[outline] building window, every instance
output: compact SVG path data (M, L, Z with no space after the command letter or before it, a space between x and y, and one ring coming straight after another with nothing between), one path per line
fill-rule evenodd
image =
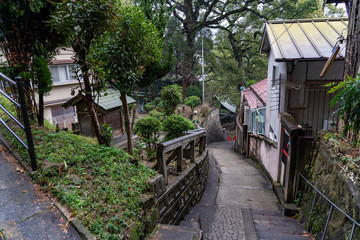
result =
M252 109L251 108L249 117L250 117L249 125L249 129L252 133L264 135L265 133L265 122L266 108L255 108L257 109Z
M75 71L76 65L74 64L71 64L67 65L56 65L50 66L50 71L52 75L52 79L53 83L64 82L74 81L76 80L76 76Z
M277 66L273 66L272 77L272 86L273 88L276 84L276 82L278 71L278 67Z

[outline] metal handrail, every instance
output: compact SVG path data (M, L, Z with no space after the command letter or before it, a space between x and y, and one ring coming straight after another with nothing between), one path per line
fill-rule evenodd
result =
M27 144L8 126L4 120L0 116L0 123L5 126L5 127L17 140L28 151L30 158L32 168L34 171L37 169L37 165L34 145L32 136L30 123L28 113L28 108L26 102L25 94L24 90L23 81L21 77L16 77L14 81L9 78L0 72L0 77L9 83L17 86L19 100L20 104L3 91L0 88L0 94L2 95L14 104L18 108L20 109L22 114L23 120L23 124L15 117L3 106L0 103L0 109L12 119L26 134Z
M326 233L327 227L329 223L333 208L335 208L348 218L350 220L353 222L351 234L349 240L352 240L354 232L356 226L359 227L360 227L360 223L358 222L342 210L335 204L329 199L320 191L313 185L300 173L299 172L299 176L305 180L315 191L314 197L312 203L312 205L309 218L307 227L307 231L309 231L310 227L311 219L314 208L315 203L317 195L318 194L324 198L325 200L331 204L330 210L327 219L326 224L324 229L323 234L321 239L324 239ZM297 185L298 184L299 184L300 179L299 177Z

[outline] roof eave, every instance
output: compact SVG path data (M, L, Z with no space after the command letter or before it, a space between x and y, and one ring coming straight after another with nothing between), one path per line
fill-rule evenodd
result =
M270 50L270 49L268 46L266 49L266 43L269 42L269 37L267 33L267 23L265 23L264 31L263 32L263 36L261 42L259 53L262 54L269 54Z
M302 62L309 61L326 61L329 59L325 57L326 58L276 58L275 61L278 62L287 62L298 61ZM343 57L338 57L334 59L337 61L346 59Z

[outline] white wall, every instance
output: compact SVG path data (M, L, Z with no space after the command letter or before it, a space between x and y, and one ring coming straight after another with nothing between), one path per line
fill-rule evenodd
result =
M271 50L269 56L268 66L267 87L267 93L266 112L265 135L266 136L275 141L279 141L279 137L278 133L279 129L279 120L278 115L279 111L283 109L283 104L279 106L278 105L279 91L280 75L283 83L286 78L287 68L286 63L282 62L275 62L273 50ZM273 73L273 68L275 65L277 68L277 73L275 79L276 79L274 88L272 85ZM270 126L273 131L273 135L269 134L270 132ZM285 89L281 89L281 93L283 93ZM284 98L283 94L281 94L281 97ZM282 103L284 99L279 102ZM275 136L276 138L271 137Z

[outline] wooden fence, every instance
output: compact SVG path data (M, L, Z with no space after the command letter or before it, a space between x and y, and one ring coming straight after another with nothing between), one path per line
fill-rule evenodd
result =
M157 153L157 161L159 173L163 175L165 179L166 184L169 184L168 177L168 165L175 159L177 163L177 172L180 173L184 170L184 158L190 159L190 162L195 163L196 154L202 155L205 151L206 147L206 133L204 129L200 129L198 130L189 131L187 135L168 141L158 144Z

